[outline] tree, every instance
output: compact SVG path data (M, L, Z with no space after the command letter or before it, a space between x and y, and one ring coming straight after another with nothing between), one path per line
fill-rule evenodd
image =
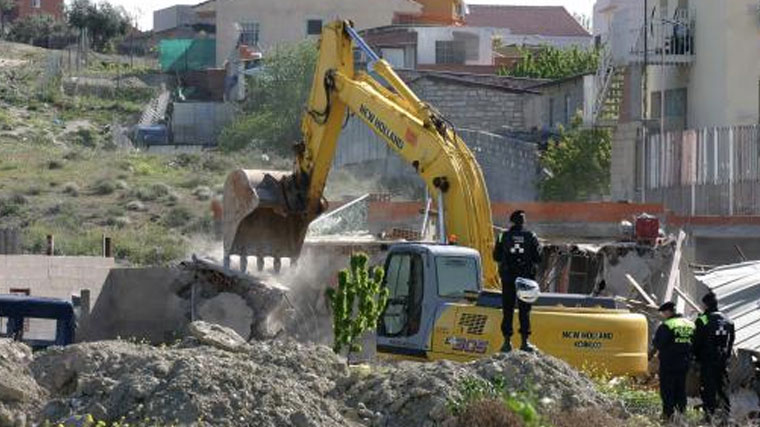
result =
M86 30L91 40L94 49L100 51L110 51L113 47L113 41L117 38L123 36L128 32L130 25L130 16L122 6L114 6L106 1L99 3L95 3L90 0L74 0L67 8L66 14L68 23L72 27L81 31Z
M6 28L5 24L8 16L16 7L15 0L0 0L0 38L5 37L6 32Z
M31 44L37 46L49 48L57 45L59 40L64 39L70 35L69 30L65 23L55 20L51 15L45 14L34 14L14 21L8 34L8 39L15 42Z
M350 269L344 269L339 274L339 283L337 289L328 289L326 293L333 313L333 324L334 338L333 351L338 354L347 347L349 357L352 352L361 351L361 345L357 342L366 332L374 329L387 304L389 293L388 289L383 287L384 270L379 267L368 268L368 256L362 252L351 256L350 263Z
M281 46L268 53L259 72L249 78L247 100L243 106L244 115L224 130L220 138L220 148L230 151L246 148L259 148L279 154L287 155L292 144L301 139L300 125L306 101L310 92L317 55L316 45L311 40L296 44Z
M516 77L551 79L560 79L576 75L584 74L596 71L599 61L599 50L582 49L576 46L568 49L561 49L551 46L545 45L534 51L527 48L519 48L521 59L511 68L502 68L498 74Z
M597 128L582 128L582 119L576 115L569 129L561 129L558 137L550 141L547 150L541 155L540 162L549 177L544 178L540 184L541 197L546 200L565 201L585 200L604 195L609 194L610 178L611 146L611 135L609 130Z

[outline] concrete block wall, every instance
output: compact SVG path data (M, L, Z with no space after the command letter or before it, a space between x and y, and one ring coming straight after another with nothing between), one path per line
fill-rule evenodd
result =
M530 143L485 132L465 130L459 130L460 135L474 154L483 172L488 189L489 195L492 201L533 201L538 199L537 179L538 155L537 145Z
M91 304L95 303L111 268L115 266L114 258L25 255L0 255L0 293L7 294L13 289L22 289L29 290L30 296L55 298L70 301L72 295L78 295L82 289L89 289L91 294ZM47 338L54 333L52 329L53 325L49 322L35 320L30 323L30 332L24 335L30 338ZM0 329L4 330L6 326L3 319L0 323Z
M638 195L637 188L637 181L638 147L640 143L641 133L641 126L637 123L624 123L618 125L613 134L612 147L611 170L611 191L612 199L618 201L636 201Z
M501 88L478 85L469 85L444 79L424 78L411 83L410 87L420 98L434 106L438 110L458 128L491 131L496 131L506 126L515 129L525 129L525 123L524 104L528 96L523 93L507 91Z
M474 154L483 172L491 201L532 201L538 198L537 182L538 154L536 144L481 131L461 129L457 132ZM411 185L423 188L423 183L411 166L404 161L357 118L352 118L341 136L335 158L334 168L354 171L358 177L368 179L380 176L406 178Z

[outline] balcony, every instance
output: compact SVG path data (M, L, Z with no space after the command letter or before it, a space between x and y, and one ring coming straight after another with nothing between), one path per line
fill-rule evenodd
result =
M690 65L695 59L695 28L694 21L686 9L679 9L673 19L667 19L655 18L640 30L638 39L631 53L633 62L651 65Z

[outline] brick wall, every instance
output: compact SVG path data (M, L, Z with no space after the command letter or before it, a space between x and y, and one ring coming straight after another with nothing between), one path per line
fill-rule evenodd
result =
M432 105L451 121L458 128L480 130L492 132L501 129L505 126L518 129L525 129L524 103L526 98L525 93L518 91L512 91L494 86L480 85L429 76L412 82L409 87L422 99Z
M57 19L63 19L63 0L16 0L16 9L14 14L14 18L23 18L27 16L38 14L48 14ZM39 8L34 6L39 5Z

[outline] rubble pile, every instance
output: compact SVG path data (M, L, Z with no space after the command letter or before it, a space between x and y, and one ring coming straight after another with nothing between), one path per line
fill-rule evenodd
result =
M26 424L26 413L40 403L42 391L32 377L28 366L33 359L32 351L28 346L6 339L0 339L0 426Z
M186 302L186 317L191 320L202 320L230 327L247 340L252 339L268 339L276 336L282 331L293 314L291 305L286 294L287 290L270 278L264 277L254 277L225 268L211 261L206 261L193 257L192 261L184 262L178 266L183 272L172 285L172 291Z
M64 348L53 348L37 354L33 360L24 345L0 343L0 355L20 351L11 369L26 393L24 406L4 408L6 420L14 420L15 414L30 413L29 422L55 421L64 423L78 415L91 414L95 419L108 421L123 419L129 422L173 423L182 425L331 426L370 426L451 425L456 421L446 407L447 400L457 396L461 379L472 376L487 379L502 375L515 390L532 389L539 397L560 407L579 408L593 406L612 409L613 404L597 393L589 380L579 375L566 364L551 357L517 352L465 364L444 361L426 364L408 362L348 367L343 359L324 346L307 345L288 340L246 342L231 329L203 322L194 322L181 342L171 346L153 346L122 341L106 341L72 345Z

